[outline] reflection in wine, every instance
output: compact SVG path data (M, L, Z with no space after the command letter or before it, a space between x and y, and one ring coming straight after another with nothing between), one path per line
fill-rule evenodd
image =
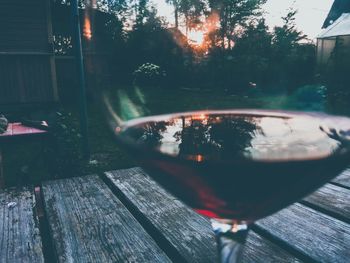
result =
M343 169L349 160L349 152L346 137L342 136L343 132L337 130L336 122L330 123L326 115L254 113L233 111L231 112L197 112L140 119L123 126L117 136L123 145L139 160L141 164L158 182L201 214L216 218L230 219L234 222L251 222L277 211L319 187ZM339 136L330 136L335 133Z

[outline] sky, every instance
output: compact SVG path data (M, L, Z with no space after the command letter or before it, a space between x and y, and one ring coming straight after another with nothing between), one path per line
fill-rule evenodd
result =
M281 17L287 14L287 9L292 6L293 6L298 10L298 14L296 16L296 24L299 30L303 31L304 34L308 35L310 39L313 39L320 33L322 25L331 7L334 0L267 0L267 3L262 7L265 12L265 16L268 26L272 28L277 25L281 25L282 23ZM173 24L174 22L173 14L173 10L171 6L165 3L165 0L151 0L157 6L158 14L167 18L168 21Z

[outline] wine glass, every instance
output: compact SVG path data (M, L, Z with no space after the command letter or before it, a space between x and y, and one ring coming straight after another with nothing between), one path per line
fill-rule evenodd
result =
M138 163L162 186L200 214L210 218L218 243L222 262L239 262L240 253L251 224L284 208L320 187L343 170L350 163L350 119L321 113L294 112L253 109L233 109L231 104L227 110L200 110L207 107L186 107L197 110L185 112L183 108L165 105L154 107L150 101L169 91L147 87L143 89L135 85L126 88L114 87L96 79L97 86L92 89L106 114L108 122L119 145L133 156ZM113 45L122 45L123 34L119 32L123 6L112 15L108 12L110 7L104 2L91 1L83 1L85 7L83 25L84 45L86 57L85 66L88 77L105 75L105 69L109 67L108 61L112 55L108 51ZM140 65L134 72L138 80L149 86L163 74L159 67L150 63ZM115 58L119 63L111 63L119 75L130 74L135 68L125 71L122 65L129 58L121 50ZM138 38L140 32L145 35L160 25L156 23L145 31L137 32L132 36L140 42L133 41L132 52L136 52L134 60L138 61L138 43L144 41L146 46L153 46L142 38ZM172 45L169 52L174 60L182 51ZM144 19L136 19L136 29L143 24ZM136 11L140 14L147 13L141 5ZM167 46L170 37L159 37ZM184 41L181 32L177 32L178 42ZM249 89L255 89L256 83L249 82ZM105 30L109 31L109 42L103 43L107 36ZM147 88L152 91L152 95L144 95ZM129 31L132 26L126 21L126 26ZM232 61L232 57L227 55L227 61ZM200 95L201 91L197 91L193 96ZM193 64L197 60L194 52ZM188 63L185 56L183 63Z
M140 117L141 109L147 108L140 98L132 99L119 91L117 96L105 93L102 100L112 129L120 146L132 155L143 168L162 186L200 214L210 218L218 243L222 262L237 262L250 225L257 220L277 212L312 192L340 173L350 163L350 119L319 113L249 109L209 110Z

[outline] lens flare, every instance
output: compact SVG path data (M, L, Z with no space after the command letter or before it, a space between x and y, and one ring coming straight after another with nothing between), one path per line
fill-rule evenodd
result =
M84 19L83 33L84 37L88 40L91 40L92 36L92 32L91 27L90 17L86 15Z

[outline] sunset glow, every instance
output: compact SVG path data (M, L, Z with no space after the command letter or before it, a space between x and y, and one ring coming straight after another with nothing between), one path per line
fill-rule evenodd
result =
M201 46L203 44L204 40L205 32L201 31L189 31L188 34L188 40L190 45L199 46Z
M286 10L293 5L298 10L298 14L296 16L296 24L299 30L303 31L306 34L312 39L318 35L320 31L322 25L334 1L335 0L282 0L268 0L266 4L263 5L263 11L265 12L265 16L267 24L272 30L274 26L281 26L283 23L281 17L287 14ZM165 0L151 0L156 4L159 15L165 17L172 24L174 24L173 5L167 4Z
M188 42L190 45L196 48L203 49L207 49L207 43L205 42L208 42L207 36L212 32L216 30L219 26L219 15L215 12L214 12L208 16L205 20L198 28L190 30L187 34Z

